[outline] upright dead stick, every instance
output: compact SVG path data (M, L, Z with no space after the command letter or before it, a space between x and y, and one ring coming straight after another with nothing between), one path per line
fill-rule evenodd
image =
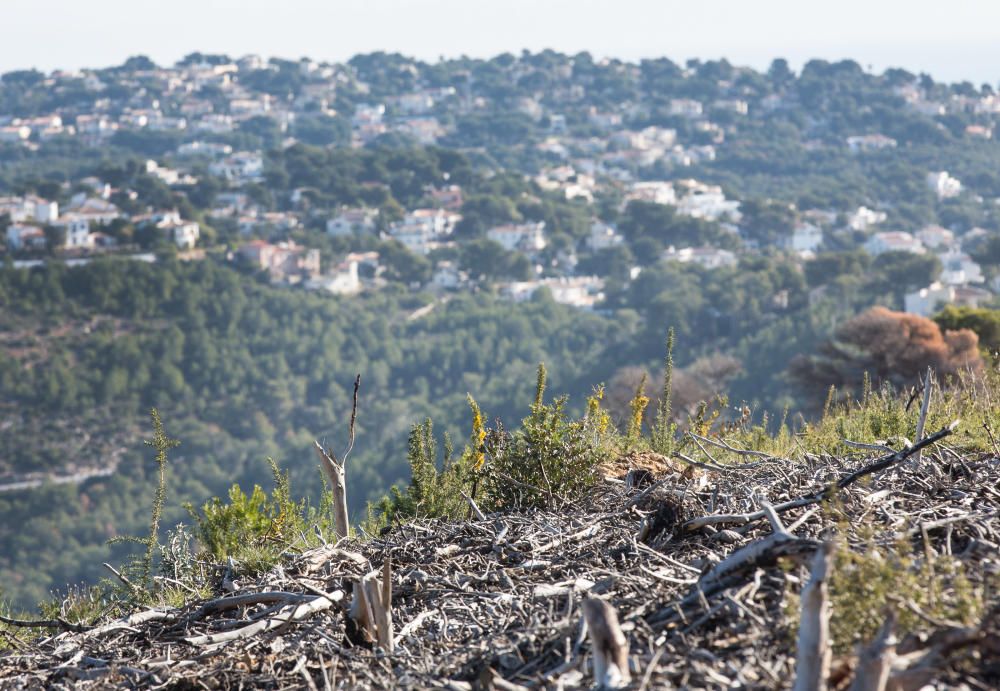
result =
M915 439L919 440L923 437L924 429L929 409L932 387L932 376L933 372L932 368L928 367L924 385L924 394L919 416L916 429ZM919 464L921 459L922 451L918 450L914 456L914 463Z
M355 426L361 375L358 373L354 385L352 411L349 428L349 441L346 449L339 460L331 450L325 449L319 442L315 441L315 449L322 469L330 483L334 501L333 504L336 535L340 539L347 537L349 533L349 523L346 493L346 461L348 456L353 448L355 437Z
M896 640L894 634L896 616L894 612L890 611L887 616L875 639L860 652L857 672L849 691L883 691L886 687L892 669L895 656Z
M617 689L628 685L630 678L628 663L628 646L626 638L622 632L614 609L604 601L588 597L581 604L592 644L594 659L594 675L597 686L602 689Z
M829 637L829 620L830 614L827 579L833 546L828 541L817 550L812 563L810 581L802 592L800 622L794 691L809 691L826 689L828 680L832 652Z
M364 628L383 650L390 653L394 651L394 641L391 611L391 565L387 558L383 565L381 583L377 571L372 571L355 583L355 598L351 608L351 615L357 622L360 628Z

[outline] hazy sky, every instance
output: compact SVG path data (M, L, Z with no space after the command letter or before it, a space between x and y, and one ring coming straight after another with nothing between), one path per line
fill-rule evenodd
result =
M810 58L851 58L878 71L890 65L929 73L937 79L997 83L1000 79L1000 0L681 0L71 0L0 0L0 70L98 67L121 63L129 55L144 54L165 65L192 51L343 61L355 53L379 50L395 51L428 60L457 55L483 56L547 48L629 59L663 55L675 60L725 58L738 65L766 67L773 57L786 57L796 68Z

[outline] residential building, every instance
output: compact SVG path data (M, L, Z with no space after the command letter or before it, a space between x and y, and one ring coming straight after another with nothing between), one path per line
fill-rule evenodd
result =
M273 282L297 283L317 277L320 272L320 251L315 249L308 249L290 241L272 244L259 239L248 243L239 248L238 254L242 260L254 268L267 271ZM355 273L357 265L355 261Z
M598 111L595 107L590 107L588 114L588 120L590 124L604 130L608 130L622 126L622 117L619 113Z
M31 135L31 128L23 125L9 125L0 127L0 142L11 143L16 143L28 140Z
M792 233L786 240L786 248L790 251L796 253L815 253L823 242L823 232L819 227L810 223L797 223L793 229Z
M212 142L198 141L191 142L182 144L176 150L177 156L184 157L196 157L217 158L227 156L233 153L230 145Z
M632 183L625 192L624 199L626 203L630 201L639 201L669 205L675 204L677 199L675 188L671 182L663 181L645 181Z
M263 159L260 153L253 152L237 152L221 160L210 163L208 168L210 173L215 176L222 177L231 182L240 183L254 181L260 179L263 173Z
M147 225L151 224L161 231L181 249L191 249L195 247L200 236L200 225L196 222L182 219L178 211L173 210L156 213L134 219L137 226Z
M978 307L980 303L993 297L991 292L978 288L947 285L940 282L935 282L924 288L904 295L904 311L925 317L930 317L947 305Z
M360 104L355 107L355 111L352 117L352 126L357 127L381 124L385 115L386 109L384 104L373 105L365 104Z
M21 223L27 221L34 221L41 224L50 223L58 217L59 213L58 203L34 196L29 195L24 197L0 197L0 216L6 215L14 223Z
M435 206L441 208L451 210L459 210L464 202L463 192L461 186L457 185L448 185L440 188L429 187L426 191Z
M90 229L91 224L89 218L82 214L70 212L65 214L51 223L54 227L62 229L64 233L64 249L89 249L93 247L95 242Z
M848 225L852 230L859 231L866 231L873 225L879 224L887 220L887 214L882 211L876 211L860 205L857 210L848 215L847 221Z
M12 224L6 228L6 243L8 248L12 251L17 251L31 249L44 249L46 246L46 237L44 231L39 226L16 224Z
M865 135L850 136L845 139L848 147L852 153L862 153L880 150L887 148L893 148L897 146L897 141L890 137L880 134L869 134Z
M949 285L962 286L974 283L983 283L985 279L980 265L967 254L957 250L950 250L938 256L942 264L942 271L939 281Z
M692 247L676 249L672 246L663 252L662 259L669 261L676 261L682 263L693 263L708 269L715 269L735 266L738 262L734 253L728 250L709 247L692 248Z
M334 266L329 273L311 277L305 280L304 287L308 289L325 291L333 294L346 295L355 294L361 291L363 287L359 276L358 261L347 259Z
M516 224L506 224L492 228L487 231L487 237L499 244L509 251L522 251L528 253L532 253L540 251L546 247L547 243L544 232L545 221L532 223Z
M727 200L719 186L707 185L694 180L679 181L689 191L677 204L678 213L694 217L715 220L726 218L737 223L741 217L739 210L740 202L733 200Z
M431 284L436 287L445 290L455 290L468 283L469 278L467 273L460 270L455 262L446 260L438 262L432 275Z
M875 233L863 246L866 251L875 256L889 251L907 252L918 254L926 254L926 249L921 242L909 233L900 231Z
M337 216L326 220L326 232L333 236L346 236L356 234L374 233L376 229L376 221L378 217L378 210L366 208L351 208L343 207Z
M936 195L939 199L944 199L954 197L960 194L962 189L961 181L953 177L946 171L935 171L927 174L926 181L928 186Z
M722 99L714 101L713 105L715 109L727 111L740 115L747 115L749 111L749 105L746 101L737 99Z
M417 209L408 213L402 220L391 225L388 234L394 239L400 242L410 250L419 254L427 254L430 250L439 245L441 240L451 235L457 222L462 218L459 214L441 209Z
M539 289L544 288L549 290L553 300L558 303L573 306L584 309L594 309L604 298L603 290L605 282L601 278L589 276L549 278L530 281L513 282L501 285L499 292L501 296L516 302L523 302L529 300Z
M701 117L704 108L700 102L692 99L672 99L669 104L668 111L670 115L691 118Z
M624 239L613 226L597 219L593 219L587 241L587 247L593 252L597 252L615 247L623 244Z
M73 196L65 211L70 214L85 218L93 224L104 225L122 217L122 213L114 203L102 198L90 197L83 192Z
M933 250L950 247L954 244L954 233L938 225L930 225L925 227L916 233L916 238L926 247Z

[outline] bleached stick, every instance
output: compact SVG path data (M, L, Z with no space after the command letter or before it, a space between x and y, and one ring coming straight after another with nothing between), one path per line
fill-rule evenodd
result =
M614 609L604 601L588 597L581 604L584 616L592 644L594 659L594 678L599 689L618 689L628 685L630 678L628 663L628 643L621 629Z
M896 640L894 634L896 616L894 612L890 611L887 616L875 639L860 652L857 671L854 679L850 687L850 691L883 691L886 687L892 668L895 655Z
M827 542L817 550L812 563L809 583L803 590L801 598L801 610L794 691L820 691L827 688L832 652L830 644L829 631L830 606L828 596L828 575L833 547L831 543Z
M919 440L923 437L923 433L929 409L932 387L932 376L933 372L932 368L928 367L924 387L924 394L915 434L915 438ZM922 450L918 450L914 456L913 460L914 464L919 464L921 459Z
M352 410L349 427L349 441L347 447L339 460L333 452L324 448L318 441L314 441L316 451L320 461L320 466L330 482L333 499L335 529L338 539L346 538L349 534L349 523L346 492L346 460L354 446L359 389L362 375L358 374L354 383Z
M328 609L336 602L340 601L344 595L343 591L338 590L326 596L318 597L303 603L284 608L275 616L235 630L193 637L185 638L185 642L193 646L214 644L243 639L308 617L318 612Z

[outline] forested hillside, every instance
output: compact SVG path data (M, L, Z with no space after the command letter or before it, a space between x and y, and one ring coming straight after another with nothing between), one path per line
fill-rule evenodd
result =
M896 68L875 74L852 61L810 61L797 73L779 58L762 72L721 61L627 61L545 52L426 63L395 54L358 55L344 65L195 53L168 67L139 56L117 66L71 72L16 71L0 75L0 232L5 232L0 274L0 596L28 607L70 582L93 582L124 550L104 543L145 523L154 486L147 413L154 406L181 447L172 454L164 528L186 517L183 501L199 506L231 486L270 483L269 457L290 471L294 493L315 497L321 488L312 443L342 444L354 375L364 377L349 492L354 515L408 477L406 442L411 427L429 417L461 447L470 430L467 393L513 430L531 397L536 365L547 363L552 392L567 393L574 413L601 383L611 420L625 430L637 390L656 404L668 329L674 329L673 415L682 424L712 408L723 422L748 416L774 432L782 419L797 429L820 412L831 383L845 400L863 391L865 370L905 387L930 363L944 374L983 364L1000 346L997 294L1000 290L1000 99L991 85L946 84ZM876 305L921 315L865 311Z
M97 576L108 553L103 541L143 523L148 516L153 465L140 440L150 437L145 412L157 406L171 435L182 440L170 477L168 526L182 517L181 500L202 503L235 483L266 482L270 455L291 472L297 491L316 495L321 482L310 447L314 439L341 444L354 374L364 373L356 452L351 464L351 507L357 513L394 483L406 483L405 442L410 425L430 415L459 440L467 434L466 392L475 392L491 414L508 418L531 394L536 363L549 361L555 384L569 392L584 394L597 374L613 365L614 352L628 349L633 330L605 318L580 313L544 300L514 307L485 296L460 296L417 319L409 318L424 300L390 293L347 299L322 298L268 287L212 262L155 266L111 260L71 271L57 265L45 270L0 272L0 299L6 346L0 356L4 476L49 470L61 474L118 464L115 475L82 483L0 493L0 578L5 594L28 604L45 596L48 588Z

